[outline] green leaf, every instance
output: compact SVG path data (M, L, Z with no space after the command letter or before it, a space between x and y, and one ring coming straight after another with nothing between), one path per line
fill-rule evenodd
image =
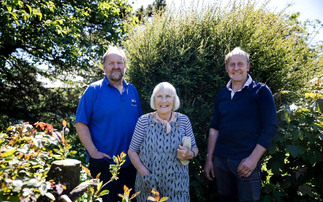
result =
M36 14L38 17L39 21L41 21L42 17L43 16L41 12L37 12Z
M50 199L53 200L55 200L55 197L52 193L48 192L44 194Z
M13 149L10 149L0 155L0 157L7 157L12 155L17 151L16 148L11 148Z
M10 13L12 11L12 7L7 5L7 9Z
M31 15L33 10L30 5L26 4L27 8L28 6L29 12Z
M18 1L18 4L20 8L23 8L23 1Z
M100 192L99 196L103 196L109 194L109 190L104 190Z
M283 166L283 162L275 161L271 164L271 169L274 174L279 174L280 172L280 168L284 167Z
M36 179L30 179L28 183L28 186L39 187L41 184L41 182Z
M100 190L102 186L103 182L104 181L100 181L100 182L97 187L97 190Z
M42 196L46 194L47 192L47 187L46 183L42 183L39 188L40 193Z
M303 195L307 195L313 197L314 196L313 193L312 188L309 186L305 184L303 184L303 185L298 188L298 189Z
M299 155L303 153L303 152L299 146L295 145L287 145L286 148L286 152L290 153L292 157L293 156L295 158L299 156Z

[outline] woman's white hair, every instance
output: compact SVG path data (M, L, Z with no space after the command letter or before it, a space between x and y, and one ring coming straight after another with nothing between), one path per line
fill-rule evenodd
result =
M155 87L151 96L150 101L150 105L152 109L156 110L155 103L155 96L159 91L163 91L169 93L174 96L173 105L173 109L171 110L176 111L180 106L180 101L178 95L177 95L175 87L171 84L167 82L162 82L155 86Z

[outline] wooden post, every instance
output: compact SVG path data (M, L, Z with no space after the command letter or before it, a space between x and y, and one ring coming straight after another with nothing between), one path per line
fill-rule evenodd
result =
M53 162L47 176L46 180L52 180L57 184L61 184L66 186L66 190L63 191L63 194L69 194L75 187L79 185L81 168L81 161L73 159L67 159L63 160L58 160Z

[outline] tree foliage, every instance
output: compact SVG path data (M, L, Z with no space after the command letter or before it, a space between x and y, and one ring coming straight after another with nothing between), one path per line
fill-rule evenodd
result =
M300 103L293 108L288 105L282 105L278 113L279 121L279 130L275 137L274 142L270 148L268 157L265 161L266 169L266 174L264 190L265 201L319 201L323 200L323 189L322 182L323 178L321 174L323 170L323 159L322 155L323 149L323 93L306 93L306 99L302 99ZM288 94L284 94L283 96L288 96Z
M152 17L153 13L157 12L155 11L162 12L166 9L166 0L156 0L152 3L154 4L148 4L147 8L145 9L143 6L143 5L138 9L135 12L136 17L137 17L140 22L144 22L144 18L147 17Z
M135 18L130 18L132 14L132 8L126 0L108 1L99 0L95 1L55 1L47 0L43 1L37 0L28 1L16 0L1 0L0 15L0 85L1 89L0 96L0 108L2 119L7 121L11 118L29 121L37 121L43 113L62 114L66 108L71 108L74 112L77 99L73 101L74 106L67 106L63 104L72 100L61 99L62 92L58 93L52 90L45 89L37 78L41 76L48 79L72 80L75 75L82 76L86 83L97 79L103 73L96 66L108 45L112 43L119 43L121 37L127 32L123 22L129 19L134 24ZM46 65L48 69L42 69L38 65Z
M123 44L128 52L128 57L130 61L130 66L128 73L132 83L136 86L141 96L144 112L152 111L149 107L149 99L155 85L163 81L167 81L173 84L177 90L181 101L180 111L188 115L191 121L198 145L201 150L200 155L190 164L191 190L191 201L215 201L214 183L208 183L204 178L203 167L204 163L207 134L213 111L213 103L216 92L226 84L229 79L224 69L224 56L235 47L239 46L250 54L251 67L250 73L254 80L266 83L275 94L283 90L296 91L304 88L304 86L319 67L316 66L318 54L307 42L310 36L303 25L281 12L277 13L271 12L266 8L266 4L257 7L255 1L247 1L250 3L232 3L223 9L220 4L215 3L199 10L192 6L189 10L168 10L161 14L155 14L152 20L144 22L144 26L132 29L127 39Z

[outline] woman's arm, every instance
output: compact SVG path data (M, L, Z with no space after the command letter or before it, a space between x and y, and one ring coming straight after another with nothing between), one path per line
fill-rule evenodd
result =
M138 173L142 176L143 176L151 174L150 172L142 163L137 152L131 149L129 149L128 152L129 157L131 161L131 162L137 170Z

